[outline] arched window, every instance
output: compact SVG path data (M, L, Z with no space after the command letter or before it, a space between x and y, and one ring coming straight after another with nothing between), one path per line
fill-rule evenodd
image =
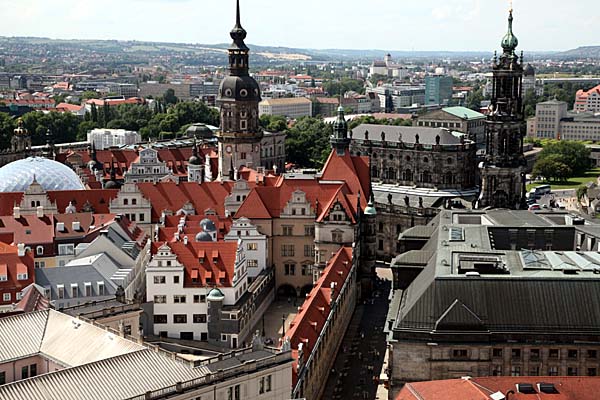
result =
M427 157L424 157L423 160L424 163L428 163L429 161Z
M453 160L450 156L448 159L447 157L447 162L448 164L452 164L453 162Z
M390 161L394 160L394 155L392 154L389 155L389 159Z
M43 255L44 253L44 247L42 246L37 246L36 249L36 255Z
M454 180L452 172L447 172L445 175L445 183L448 184L452 184L455 182L453 182Z
M430 183L431 179L431 176L429 171L424 171L422 174L422 182L425 183Z
M394 168L393 167L389 167L388 170L388 179L393 180L397 179L396 178L396 172Z
M404 171L403 176L403 180L406 181L412 181L413 179L413 175L411 170L409 169L408 169Z
M379 172L377 166L373 166L371 170L372 170L371 176L374 178L379 178Z

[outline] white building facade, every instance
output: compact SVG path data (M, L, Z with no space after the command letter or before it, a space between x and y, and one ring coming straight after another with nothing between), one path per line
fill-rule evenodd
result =
M107 149L111 147L125 146L140 143L142 140L141 136L138 132L121 129L113 129L97 128L87 133L87 141L91 144L93 143L96 149L101 150Z

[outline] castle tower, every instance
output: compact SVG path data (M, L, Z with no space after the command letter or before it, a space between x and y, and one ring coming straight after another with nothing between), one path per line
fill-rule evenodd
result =
M228 50L229 56L229 76L222 80L218 93L217 102L220 106L221 128L217 133L218 145L219 167L218 179L223 180L229 178L232 167L239 170L241 166L256 167L260 166L260 142L264 134L259 123L258 105L261 100L259 84L249 75L249 49L244 43L247 33L241 25L239 0L237 1L236 23L230 34L233 41Z
M525 159L523 153L523 140L525 128L522 86L523 72L522 58L515 53L518 41L513 32L513 13L511 8L509 13L508 24L508 31L502 41L503 54L498 58L494 55L493 76L493 87L492 98L486 125L486 159L480 164L481 172L481 191L478 203L479 208L491 207L516 209L526 207L525 194L523 181L525 176Z
M17 128L14 129L14 133L11 139L11 151L14 153L20 153L29 152L31 149L31 136L28 131L24 126L23 120L20 117L17 122Z
M340 103L340 105L338 108L338 115L336 120L333 125L333 133L330 139L332 149L336 151L337 155L342 156L348 151L349 147L351 141L348 136L348 124L345 119L344 110Z

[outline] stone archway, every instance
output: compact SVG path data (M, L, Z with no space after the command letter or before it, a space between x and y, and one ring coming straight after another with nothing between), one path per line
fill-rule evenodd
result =
M277 296L281 298L292 297L297 297L298 295L296 288L289 284L281 284L277 289Z

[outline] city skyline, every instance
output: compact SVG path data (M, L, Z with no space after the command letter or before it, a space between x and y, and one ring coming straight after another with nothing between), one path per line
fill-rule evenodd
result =
M316 0L305 0L300 11L293 7L273 7L273 0L254 0L251 7L249 0L241 0L242 21L249 34L247 42L256 45L322 49L374 49L394 51L492 51L499 47L499 41L506 30L506 15L510 4L504 0L495 0L489 3L482 0L427 0L414 6L377 0L364 7L354 0L348 1L336 0L324 3ZM104 39L213 44L228 42L228 30L233 24L235 2L231 0L210 4L210 9L195 0L133 0L126 2L107 0L101 3L68 1L62 8L37 0L22 0L17 9L7 2L0 3L0 11L5 17L5 23L0 28L0 36L29 36L62 39ZM600 19L599 13L590 12L597 4L591 0L579 0L577 8L567 3L554 5L549 9L543 0L519 1L515 2L515 32L521 43L520 49L527 51L565 50L597 44L585 35ZM144 15L143 19L136 22L135 15ZM318 12L302 12L302 10L318 10Z

